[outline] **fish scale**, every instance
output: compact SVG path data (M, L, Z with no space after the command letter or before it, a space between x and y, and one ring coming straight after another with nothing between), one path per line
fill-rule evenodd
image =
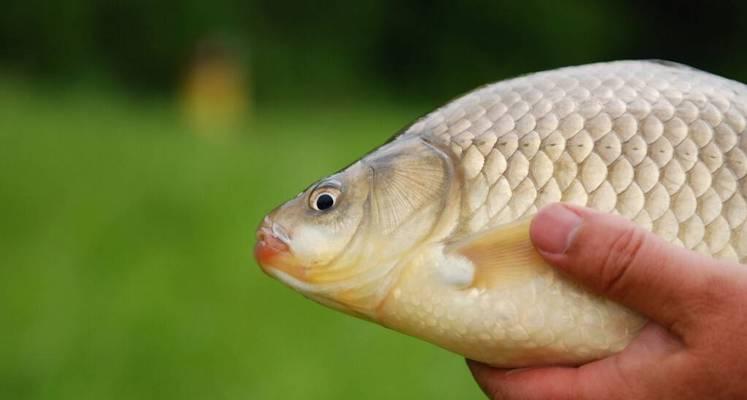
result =
M631 342L646 319L611 300L592 294L546 264L532 247L527 220L545 205L556 202L567 202L621 215L670 242L715 258L747 263L747 86L685 66L668 62L622 61L565 68L523 76L479 88L422 117L397 137L344 170L322 180L271 213L260 228L257 256L266 272L318 302L423 339L471 359L503 368L563 363L578 364L614 354ZM314 199L323 194L338 196L336 207L314 208Z
M563 201L625 216L669 241L704 254L743 262L747 261L747 141L746 137L747 91L744 85L684 66L670 63L624 61L567 68L529 75L484 87L455 100L419 120L400 137L419 136L449 150L459 161L463 181L462 232L468 234L509 223L531 215L552 202Z

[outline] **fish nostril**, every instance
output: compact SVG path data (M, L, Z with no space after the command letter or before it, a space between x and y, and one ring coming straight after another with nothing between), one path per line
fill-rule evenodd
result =
M257 240L261 241L265 241L271 236L273 236L272 223L266 216L262 223L256 232L256 236Z

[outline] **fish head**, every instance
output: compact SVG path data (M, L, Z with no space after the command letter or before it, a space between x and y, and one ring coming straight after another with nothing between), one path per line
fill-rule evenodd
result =
M331 264L333 260L343 253L346 244L350 242L361 224L364 212L364 199L367 194L366 179L358 179L362 169L352 167L347 170L318 181L296 197L277 208L265 217L257 232L257 242L255 246L255 257L264 271L273 275L273 269L305 283L312 284L321 278L315 273Z
M402 260L414 254L417 247L431 238L444 210L451 184L451 167L447 157L434 147L419 140L410 140L386 145L343 170L317 182L291 200L277 208L265 217L258 230L255 256L262 269L268 274L310 298L329 306L360 316L373 309L386 293Z

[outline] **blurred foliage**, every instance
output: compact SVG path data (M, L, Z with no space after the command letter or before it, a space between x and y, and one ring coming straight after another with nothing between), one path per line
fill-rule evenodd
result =
M266 211L318 178L351 162L422 110L383 104L328 109L321 107L259 109L255 120L243 128L257 134L219 142L187 134L176 109L158 102L133 101L94 92L29 92L28 88L0 84L0 323L0 399L288 399L477 398L478 393L461 358L420 341L323 308L265 276L252 260L254 229Z
M747 82L747 2L582 0L505 2L485 1L364 0L353 2L288 2L264 0L152 1L73 0L45 2L6 0L0 6L0 329L0 399L288 399L481 398L460 358L425 343L322 308L261 274L251 258L254 229L267 211L319 178L348 164L421 114L468 89L509 76L566 65L623 58L660 58L674 60Z
M214 0L209 2L75 0L46 2L31 6L23 0L4 1L0 15L0 64L31 74L67 79L85 79L94 76L115 81L129 88L156 90L172 89L180 80L197 44L204 39L219 38L248 60L259 100L293 96L305 99L323 98L323 94L358 96L382 92L398 97L443 98L478 85L508 76L554 67L621 58L662 58L677 61L742 80L747 80L747 55L743 50L747 34L747 2L735 0L714 2L618 0L549 2L540 0L512 1L385 0L329 1Z

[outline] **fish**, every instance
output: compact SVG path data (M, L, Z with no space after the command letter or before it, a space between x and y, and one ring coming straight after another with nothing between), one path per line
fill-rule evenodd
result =
M348 167L322 179L268 214L258 228L254 255L264 272L318 303L432 343L470 359L499 367L521 367L554 364L578 365L619 352L635 337L647 320L634 311L587 291L548 266L533 248L528 234L531 217L545 205L561 201L623 216L669 242L715 258L747 263L747 85L673 62L627 60L575 66L534 73L480 87L418 119L387 142Z

